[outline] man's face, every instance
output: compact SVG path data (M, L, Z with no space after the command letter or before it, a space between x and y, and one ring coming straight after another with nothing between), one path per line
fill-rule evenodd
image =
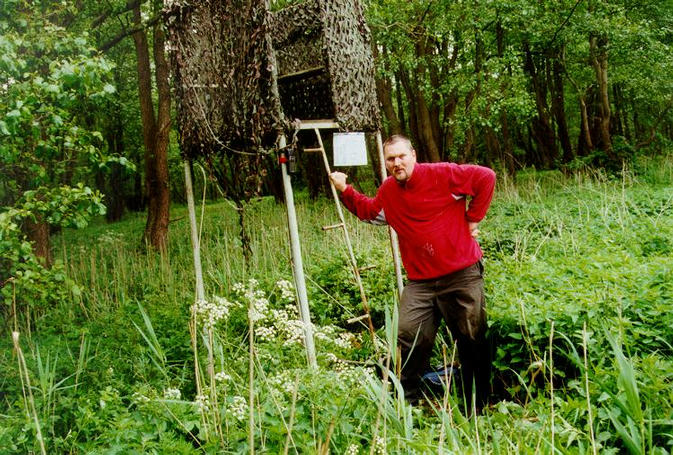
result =
M411 177L416 161L416 153L406 142L397 142L386 146L384 152L385 164L388 172L400 183L404 183Z

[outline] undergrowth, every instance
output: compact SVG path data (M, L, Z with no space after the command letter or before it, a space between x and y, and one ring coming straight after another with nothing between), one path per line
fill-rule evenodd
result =
M256 451L274 453L668 453L673 447L673 331L673 197L671 163L641 161L638 176L626 171L616 178L587 170L568 176L555 172L521 172L515 184L502 177L489 215L480 227L480 242L485 255L487 301L495 367L491 405L476 417L465 411L453 387L412 407L402 399L394 371L395 286L386 230L359 223L349 215L348 226L360 266L369 267L362 275L378 337L373 341L362 322L348 323L362 314L358 288L349 269L346 250L339 230L322 231L322 226L336 224L332 201L296 197L319 367L308 368L293 293L287 282L292 277L283 206L266 197L249 202L245 215L253 253L251 262L244 265L235 210L228 202L206 204L202 232L202 253L207 299L195 306L192 256L185 208L173 207L169 251L162 257L145 251L138 243L145 219L139 213L111 226L101 221L82 231L66 231L54 239L55 251L76 286L68 299L53 307L41 307L16 297L16 314L6 308L0 379L0 453L40 452L43 444L47 453L238 453ZM436 347L435 364L451 363L453 347L447 334ZM378 371L388 363L392 372L383 383Z

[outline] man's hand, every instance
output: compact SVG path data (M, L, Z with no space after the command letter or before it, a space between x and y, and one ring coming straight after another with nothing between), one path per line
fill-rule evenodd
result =
M347 186L346 179L347 181L347 174L340 172L336 171L329 174L329 178L334 186L339 192L343 192Z
M468 227L472 237L476 239L477 238L479 234L479 230L478 227L479 223L477 222L468 222Z

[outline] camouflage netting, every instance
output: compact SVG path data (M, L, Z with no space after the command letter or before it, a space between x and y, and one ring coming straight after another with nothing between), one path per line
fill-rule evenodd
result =
M378 103L376 96L370 34L360 5L357 0L311 0L274 12L270 25L272 32L273 46L278 66L278 86L284 112L289 118L311 119L322 118L335 119L343 130L356 130L373 131L379 128Z
M190 157L227 153L233 150L253 152L272 148L279 131L291 132L290 120L335 119L343 130L373 131L379 129L379 120L370 37L359 2L355 0L309 0L272 13L268 12L265 0L212 0L202 1L174 0L167 3L165 17L170 43L170 52L177 98L182 151Z
M189 157L217 154L226 154L232 150L254 152L273 147L279 132L283 130L281 122L283 118L272 72L274 65L267 25L268 16L264 0L218 0L196 1L179 0L168 2L164 14L169 40L169 50L176 93L178 119L182 151Z

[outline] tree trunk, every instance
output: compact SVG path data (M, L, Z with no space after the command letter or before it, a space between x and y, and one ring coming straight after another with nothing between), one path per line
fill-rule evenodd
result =
M50 246L50 225L43 221L41 217L37 216L34 221L30 216L24 219L23 229L30 243L31 241L33 253L41 260L43 265L48 268L52 266L52 258Z
M170 124L170 104L168 80L168 68L164 53L164 37L160 26L155 26L153 45L158 96L158 120L155 116L152 98L151 66L146 32L142 28L132 34L137 54L138 85L142 127L145 152L145 185L147 196L147 220L143 237L145 242L152 247L163 251L166 246L168 224L169 200L167 154ZM133 6L134 26L141 26L140 4Z
M583 93L578 93L580 108L581 119L579 140L578 141L577 154L584 157L588 152L594 148L592 139L586 100L586 95Z
M427 154L428 161L432 162L436 162L440 161L440 156L439 149L435 141L434 136L431 117L424 95L420 90L416 90L418 111L419 115L419 123L420 135L424 143Z
M401 131L404 133L406 131L409 135L409 130L406 122L406 118L404 108L403 94L403 90L401 80L398 72L395 75L395 87L397 106L398 117L400 124Z
M107 209L106 214L106 221L113 222L119 221L122 217L124 210L123 177L124 172L122 166L118 163L111 163L110 168L110 172L106 175L107 184L103 184L100 188L105 190L106 202ZM121 116L113 116L113 123L109 128L106 139L109 149L113 151L116 156L123 156L124 152L123 126Z
M156 194L156 212L151 232L151 243L153 247L164 250L167 244L168 228L170 212L170 195L168 161L168 149L169 145L171 120L170 113L170 100L169 69L165 54L165 37L162 23L154 26L154 35L153 46L155 66L155 77L158 95L157 126L154 150L154 190Z
M449 159L448 153L455 148L455 128L453 124L458 104L458 94L455 88L448 96L444 106L444 121L445 125L444 141L445 147L443 159Z
M379 76L375 77L377 95L385 116L388 122L388 136L395 134L401 134L401 127L400 122L395 112L392 100L392 85L390 79L385 76ZM372 49L375 59L379 58L377 47L374 42L372 45ZM383 51L385 55L386 51L384 47Z
M444 102L442 116L442 121L443 127L441 131L442 136L441 141L442 160L450 160L452 152L455 152L455 129L454 122L458 104L458 92L455 87L444 97ZM450 76L451 71L455 69L457 61L459 47L457 43L459 36L454 34L456 42L453 43L453 47L450 58L443 68L441 79L444 80ZM449 40L445 39L441 44L440 54L445 56L448 52Z
M532 53L528 43L524 41L524 51L525 55L524 68L525 72L529 75L532 88L536 103L537 117L533 119L531 133L537 145L536 164L546 167L551 167L557 155L555 136L550 120L549 110L546 99L547 89L541 77L533 59Z
M484 140L486 147L485 165L489 167L493 167L493 164L496 159L501 156L502 152L498 138L493 128L486 126L484 129Z
M564 163L570 162L574 157L572 147L568 130L568 126L565 111L564 87L563 82L563 67L558 55L564 51L561 49L553 59L552 70L552 110L557 127L557 134L563 151L563 155L562 159Z
M138 89L144 147L145 181L145 189L147 200L148 214L143 238L145 242L149 242L151 237L151 230L156 214L156 196L153 191L154 165L154 142L156 130L156 121L153 108L152 96L151 65L147 37L144 29L139 29L132 34L136 51L137 59ZM141 26L141 17L140 4L133 6L134 26Z
M598 103L598 111L600 123L599 128L602 149L607 152L608 157L611 161L615 159L612 152L612 147L610 131L610 122L611 110L609 100L608 75L607 70L608 66L607 57L607 38L593 35L589 38L590 46L590 57L598 85L599 92Z
M405 92L409 107L409 119L410 139L411 139L417 154L419 161L426 161L425 145L422 140L420 133L420 127L417 113L416 98L410 82L408 74L405 69L399 72L399 77L402 83Z
M621 133L626 139L630 143L634 140L629 126L629 120L625 106L626 102L625 97L624 99L623 91L621 86L615 85L615 105L619 112L618 119L620 126Z
M500 149L500 159L509 175L514 176L515 170L515 166L513 152L513 145L509 127L507 112L506 108L503 106L500 116L502 135L502 139L503 145ZM496 36L497 54L499 58L503 58L505 46L504 45L504 34L505 32L500 19L496 22ZM508 64L509 73L511 76L511 68Z
M501 149L502 153L501 158L506 169L511 176L515 176L515 163L513 150L514 150L506 111L504 109L501 113L501 121L503 140L503 146Z
M416 30L421 37L415 39L415 48L420 62L414 70L410 78L406 72L403 72L403 82L407 98L410 104L410 112L412 104L414 108L416 132L415 137L417 152L422 152L418 158L423 161L437 162L441 159L438 146L433 129L430 111L423 92L419 88L419 78L426 77L427 70L423 60L425 56L426 52L425 38L423 32Z

